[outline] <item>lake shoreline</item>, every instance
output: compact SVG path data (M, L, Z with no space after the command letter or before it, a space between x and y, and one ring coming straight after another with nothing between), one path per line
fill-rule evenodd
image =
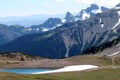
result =
M37 68L31 69L33 68L29 69L31 68L12 68L0 69L0 72L15 73L16 74L42 74L55 73L68 72L73 72L86 70L97 69L98 67L99 66L91 65L73 65L69 66L65 66L64 68L55 69L57 68L52 69L48 68L44 69L46 68Z

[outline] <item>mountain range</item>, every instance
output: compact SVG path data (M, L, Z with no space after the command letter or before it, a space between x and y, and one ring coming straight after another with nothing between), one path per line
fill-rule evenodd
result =
M51 18L54 17L52 18L56 17L62 19L64 18L65 14L66 13L60 13L62 14L51 15L39 14L28 16L24 16L16 17L18 16L4 17L0 17L0 23L5 24L9 26L10 25L21 25L27 27L29 27L33 25L38 25L44 23L47 19L51 17ZM85 18L85 17L87 15L91 15L95 14L99 12L101 12L109 8L101 7L97 6L99 5L93 4L91 6L87 8L82 10L76 15L75 14L77 13L74 13L72 14L76 16L76 20L79 19ZM85 15L82 14L84 13L85 14L87 14ZM85 16L83 17L81 16Z
M0 24L1 29L0 32L1 37L0 40L0 45L7 43L19 37L27 34L36 33L48 31L56 28L61 26L62 25L66 23L74 22L78 20L82 20L83 17L85 17L85 14L90 14L90 17L93 13L91 12L95 11L94 12L99 10L100 9L102 8L100 7L99 6L95 4L91 4L91 6L85 9L81 10L80 13L79 12L76 16L73 15L69 12L66 13L65 18L61 19L62 18L62 14L57 15L53 15L53 16L57 16L61 18L55 18L57 17L53 18L54 17L48 18L48 16L46 15L35 15L24 18L25 17L12 18L14 17L4 18L0 18L0 21L5 21L5 23L7 19L8 23L10 21L12 25L8 26L3 24ZM25 27L20 25L14 25L11 21L12 19L16 21L19 21L20 23L23 22L18 20L24 20L25 24L26 23L26 19L29 20L34 20L32 23L28 21L29 23L33 24L34 21L36 22L36 19L38 23L39 21L39 25L33 25L29 27ZM41 23L43 24L40 24L41 22L40 23L41 19L40 21L39 18L42 19L48 19L45 21ZM81 13L81 12L82 11L88 11L85 13ZM108 8L105 9L101 11L104 11ZM79 14L79 17L78 15Z
M84 20L72 21L64 23L62 26L58 27L57 28L43 33L39 33L29 34L18 38L14 40L7 44L1 46L0 48L0 52L19 52L28 53L34 55L36 55L49 58L61 58L73 56L77 55L82 54L88 49L92 47L98 47L102 44L104 44L120 37L120 7L118 6L108 10L101 13L96 14L96 15ZM72 14L68 13L66 13L70 15Z
M28 28L20 27L16 29L21 30L20 32L16 30L14 31L13 32L11 28L11 33L16 31L18 33L16 37L8 43L0 46L0 52L21 52L39 56L44 57L57 59L55 58L63 58L78 55L82 54L88 50L93 47L98 47L103 44L113 41L115 39L116 39L120 38L120 6L119 4L115 7L111 9L106 8L104 7L100 7L95 4L92 4L91 6L86 9L81 10L79 14L76 15L78 16L74 16L69 12L67 12L66 16L64 19L54 18L50 18L42 24L38 25L34 25ZM4 25L6 28L10 28L10 26L8 27L5 25ZM10 29L8 29L9 32Z

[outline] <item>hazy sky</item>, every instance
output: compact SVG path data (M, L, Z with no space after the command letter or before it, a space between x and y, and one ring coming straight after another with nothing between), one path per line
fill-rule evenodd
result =
M112 7L119 3L120 3L120 0L0 0L0 17L13 16L25 16L37 14L55 14L64 13L68 11L72 12L70 13L75 13L80 11L82 9L87 7L92 3L96 3L100 5L102 5L108 7Z

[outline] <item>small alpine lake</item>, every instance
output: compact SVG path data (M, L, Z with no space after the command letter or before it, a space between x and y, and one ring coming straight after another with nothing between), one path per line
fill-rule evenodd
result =
M39 72L42 72L56 70L54 69L44 69L40 68L36 69L26 69L20 68L22 69L0 69L0 73L1 72L13 73L18 74L31 74Z

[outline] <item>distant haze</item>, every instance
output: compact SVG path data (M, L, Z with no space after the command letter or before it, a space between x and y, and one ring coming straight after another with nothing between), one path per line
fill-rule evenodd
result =
M22 16L14 17L15 16L11 17L1 17L0 19L0 23L8 25L21 25L26 27L30 27L32 25L37 25L41 24L47 20L48 18L52 17L56 17L61 18L61 19L65 17L65 13L60 13L62 14L51 15L47 15L41 14L28 16L24 16L20 17Z
M68 11L72 13L77 13L82 10L80 9L84 9L89 6L90 6L90 4L94 3L100 5L100 6L104 6L110 8L114 6L120 2L119 0L103 0L105 1L101 0L0 0L0 23L8 25L14 25L12 24L22 25L28 27L35 24L36 25L40 24L47 20L50 17L54 17L63 18L65 17L65 13Z

